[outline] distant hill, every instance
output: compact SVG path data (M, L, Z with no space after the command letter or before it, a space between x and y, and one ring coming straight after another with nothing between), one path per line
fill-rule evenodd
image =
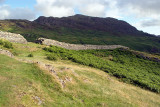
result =
M151 52L156 53L160 53L160 38L157 36L142 32L142 31L137 30L137 29L126 22L121 20L119 20L112 18L105 18L93 17L81 15L74 15L74 16L59 18L50 17L46 17L42 16L37 19L33 21L21 20L1 20L0 23L0 30L12 32L21 34L29 41L34 41L38 38L41 37L58 40L58 41L71 43L78 44L87 44L108 45L123 45L135 50Z

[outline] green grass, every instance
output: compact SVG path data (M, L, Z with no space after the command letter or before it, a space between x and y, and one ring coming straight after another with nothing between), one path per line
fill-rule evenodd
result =
M17 53L16 59L24 59L43 62L44 63L52 65L57 73L57 76L61 79L65 81L65 86L66 87L62 88L60 82L55 76L50 74L49 72L34 64L30 64L22 62L16 60L0 54L0 106L5 107L11 107L9 106L15 107L19 106L34 107L42 106L47 107L60 106L71 107L69 106L77 107L77 106L81 107L88 106L86 107L100 106L117 107L117 106L121 107L134 106L132 107L144 106L148 106L159 107L160 105L159 98L160 100L160 95L125 83L117 81L117 79L100 70L89 67L72 62L66 59L66 57L60 55L57 50L61 53L65 51L61 48L56 48L57 56L57 61L46 60L46 54L52 54L43 50L45 46L32 43L24 44L17 44L13 43L14 48L9 50ZM116 52L108 51L110 57L105 57L108 56L106 51L100 51L96 50L96 52L92 50L84 51L76 51L80 54L86 54L93 55L99 58L103 58L105 60L110 60L115 61L114 53ZM38 97L44 102L40 105L38 105L39 100L35 100L35 97ZM35 57L27 57L31 52ZM66 81L65 78L70 78L71 81ZM64 58L66 60L60 60Z
M46 48L43 49L51 54L47 54L48 57L46 58L53 59L57 58L55 59L66 60L70 60L77 63L89 66L100 69L116 77L125 82L130 83L155 92L160 93L160 68L160 63L158 62L151 61L146 59L143 59L140 55L136 55L130 51L128 50L121 49L109 50L89 50L79 51L69 50L54 46L50 46L52 47Z
M71 82L65 82L65 88L61 89L59 82L52 76L48 73L39 69L36 65L31 64L23 63L10 58L0 54L0 69L1 67L0 76L0 106L5 107L14 107L20 106L33 107L44 106L42 107L63 106L68 107L72 106L75 107L80 106L78 107L89 106L87 107L94 106L102 106L117 107L117 106L121 107L128 106L135 107L144 105L157 107L160 105L159 100L160 96L156 94L143 90L139 88L135 87L119 82L115 79L107 75L104 72L89 68L79 65L66 65L71 66L76 70L74 75L71 70L66 71L61 69L62 72L57 72L60 79L64 79L66 77L72 78ZM33 98L38 97L44 102L40 105L38 105L39 101ZM61 62L60 66L64 66ZM56 67L60 68L55 65ZM152 97L152 99L149 98Z
M13 47L12 43L6 40L2 39L0 39L0 46L10 49L14 48Z
M47 101L50 97L49 93L52 91L49 90L55 91L60 90L60 86L55 83L53 78L49 75L43 72L36 66L32 64L22 63L10 58L3 55L0 55L0 78L1 82L0 83L0 106L4 107L18 106L22 105L29 106L35 106L37 105L37 101L32 100L32 97L38 96L39 97L43 97L46 103L52 103ZM43 104L44 106L47 104Z

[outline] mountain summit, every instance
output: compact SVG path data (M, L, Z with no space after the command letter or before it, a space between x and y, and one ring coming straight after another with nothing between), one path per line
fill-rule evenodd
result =
M105 18L93 17L77 14L77 15L66 17L59 18L51 17L47 17L41 16L33 22L35 22L44 25L46 25L50 27L54 26L59 27L63 27L75 29L86 30L91 30L102 31L110 33L116 35L131 35L135 36L140 35L149 35L149 34L139 31L134 27L132 26L128 23L124 21L108 17L109 18Z

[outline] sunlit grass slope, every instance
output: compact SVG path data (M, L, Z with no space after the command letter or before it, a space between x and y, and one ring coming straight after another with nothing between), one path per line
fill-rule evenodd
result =
M52 61L48 60L46 55L49 53L42 49L46 46L30 43L28 44L13 44L13 49L8 49L12 52L16 55L15 58L16 59L10 58L4 55L0 55L0 107L19 107L23 106L28 107L54 107L61 106L72 107L70 106L77 107L81 107L85 106L90 107L98 106L103 107L129 107L127 106L136 107L142 107L146 106L151 107L160 107L160 95L129 84L124 83L119 81L119 79L109 75L105 72L98 69L82 65L75 63L69 60L63 60L59 59L56 61ZM59 78L58 80L55 75L44 69L40 69L37 64L30 64L18 61L21 59L25 60L38 61L44 63L49 64L53 66ZM66 77L69 81L65 81L64 87L61 86L59 79L66 80ZM114 55L110 56L110 60L114 59ZM84 52L90 54L93 52L91 51ZM29 54L33 54L33 57L28 57ZM105 60L109 60L108 57L104 57ZM0 48L7 49L5 46ZM97 53L97 57L101 57ZM83 51L79 53L84 53Z
M131 85L126 84L118 81L114 78L108 75L104 72L99 70L84 66L70 63L70 64L62 62L49 62L54 65L56 70L61 72L58 72L58 76L63 79L63 78L67 77L71 79L71 81L66 83L64 88L62 89L58 81L49 72L40 70L36 65L24 63L18 61L10 58L0 54L0 69L1 67L0 74L0 107L13 107L22 106L31 107L42 106L46 107L61 106L66 106L68 107L73 106L77 107L78 106L103 106L114 107L119 106L117 107L132 106L134 107L139 106L152 106L156 107L160 106L160 101L159 103L160 95L156 94ZM71 69L65 70L64 68L67 67Z

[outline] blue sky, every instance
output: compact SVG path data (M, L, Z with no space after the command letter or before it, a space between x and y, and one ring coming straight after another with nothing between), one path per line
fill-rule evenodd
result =
M19 7L25 7L29 8L34 9L34 4L35 6L36 2L35 0L6 0L5 3L7 5L9 5L14 8Z
M160 35L160 6L160 0L154 0L150 1L144 0L0 0L0 19L24 19L33 20L40 16L40 15L45 16L61 17L74 15L75 14L82 14L90 16L103 17L111 17L126 21L137 28L138 29L153 34Z

